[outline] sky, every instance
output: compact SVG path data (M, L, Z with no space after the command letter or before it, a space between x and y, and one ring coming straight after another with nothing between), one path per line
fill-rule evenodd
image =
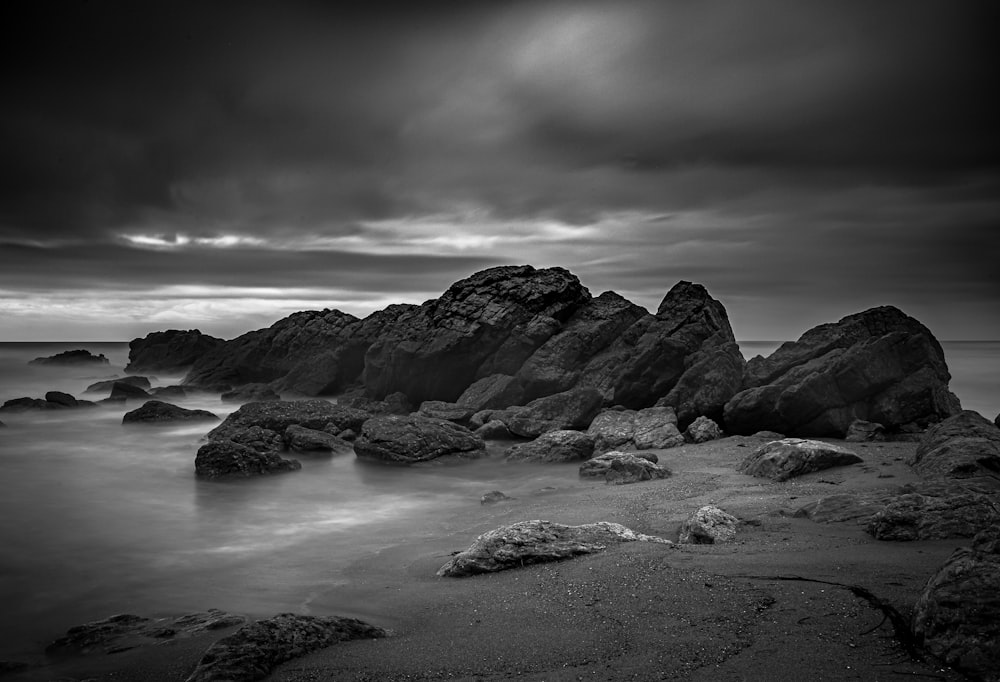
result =
M308 2L16 2L2 4L0 140L0 340L127 340L160 329L195 328L227 339L299 310L333 308L361 316L395 302L423 302L478 269L503 264L568 267L596 295L609 288L652 310L678 280L698 281L726 306L738 340L793 339L810 327L877 305L893 304L921 320L941 339L1000 339L1000 117L995 102L999 3L945 0L716 0Z

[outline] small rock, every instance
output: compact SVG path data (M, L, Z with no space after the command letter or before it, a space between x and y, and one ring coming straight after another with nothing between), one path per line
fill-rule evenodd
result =
M500 491L492 491L485 494L481 497L481 505L492 504L512 499Z
M486 440L498 440L511 438L512 436L504 423L498 420L489 420L481 426L475 429L474 433L482 438Z
M764 444L749 455L737 468L738 472L781 482L796 476L829 468L857 463L863 461L856 454L842 447L818 441L793 438L787 438Z
M640 453L612 451L594 457L582 463L579 469L579 476L587 478L603 478L607 483L624 484L669 477L671 473L667 468L659 465Z
M58 391L50 391L45 394L45 401L64 407L75 407L77 404L77 399L73 396L67 393Z
M127 413L123 416L122 423L167 423L179 421L200 421L211 420L218 421L218 416L206 410L195 410L183 408L160 400L149 400L140 407Z
M692 422L684 432L685 441L697 444L724 437L724 433L715 421L705 416L700 416Z
M570 430L549 431L530 442L515 445L505 451L504 456L508 461L566 462L585 460L593 454L594 448L594 441L587 433Z
M882 441L886 440L886 435L884 426L878 423L866 421L858 419L854 421L849 425L845 440L851 442L865 442Z
M682 525L679 536L679 543L684 544L718 544L732 542L735 538L738 519L713 505L706 505L694 512Z

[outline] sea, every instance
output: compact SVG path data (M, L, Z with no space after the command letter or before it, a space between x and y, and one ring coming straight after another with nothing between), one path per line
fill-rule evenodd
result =
M496 457L451 466L389 467L362 462L351 456L299 456L302 472L236 481L203 481L194 476L194 455L212 423L159 426L122 425L125 406L102 406L97 408L0 414L0 534L0 660L39 662L44 646L71 626L116 614L175 615L212 607L245 614L268 615L285 611L306 613L325 590L344 584L346 567L359 557L406 540L431 536L440 525L463 515L486 491L501 490L513 497L551 488L568 489L577 484L575 473L562 466L504 462ZM19 397L41 397L57 389L87 400L105 397L83 392L93 382L124 375L128 343L0 343L0 402ZM953 388L965 407L992 419L1000 410L1000 341L943 342ZM109 365L65 367L30 365L28 361L78 347L109 358ZM205 395L171 402L225 416L236 407ZM772 352L779 342L747 341L740 343L746 357ZM178 384L182 376L153 376L154 387Z

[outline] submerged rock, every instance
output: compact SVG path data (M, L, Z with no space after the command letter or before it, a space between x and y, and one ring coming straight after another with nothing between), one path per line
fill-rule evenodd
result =
M208 411L197 409L188 409L158 400L149 400L140 407L127 413L123 416L122 423L167 423L181 421L200 421L211 420L218 421L220 417Z
M842 447L818 441L793 438L788 438L764 444L749 455L737 468L738 472L757 477L768 478L775 481L785 481L793 477L833 467L853 464L863 461L856 454Z
M353 446L357 457L382 462L400 464L413 464L437 459L441 457L479 457L485 455L485 442L466 428L449 421L415 416L403 416L387 415L366 420Z
M706 505L695 511L682 525L679 535L679 543L684 544L719 544L733 542L735 538L738 519L719 508L713 505Z
M245 625L235 632L210 646L186 682L250 682L264 678L279 664L343 641L365 638L380 638L387 635L384 630L356 619L348 618L311 616L286 613Z
M925 431L910 463L914 470L925 478L943 478L976 480L988 485L1000 487L1000 429L974 411L964 411Z
M507 439L511 438L511 434L504 423L499 420L489 420L481 426L475 429L474 433L482 438L486 440L492 440Z
M504 452L504 457L509 461L565 462L584 460L593 455L594 447L593 439L586 433L570 430L559 430L545 433L531 442L518 444L511 447Z
M579 476L587 478L603 478L607 483L616 484L626 484L669 477L671 473L669 469L656 463L655 455L645 455L637 453L612 451L598 455L582 463L579 469Z
M302 465L296 460L285 460L272 451L262 451L228 440L220 440L207 443L198 450L195 461L196 474L200 477L209 479L245 477L299 470Z
M501 527L480 535L469 548L457 554L437 571L437 575L444 577L462 577L481 573L494 572L535 563L556 561L605 550L609 545L624 542L639 541L673 545L669 540L637 533L617 523L601 522L576 526L570 526L543 520L532 520Z
M35 358L27 364L46 365L105 365L109 364L109 360L103 354L93 355L90 351L83 349L76 349L62 352L52 356Z

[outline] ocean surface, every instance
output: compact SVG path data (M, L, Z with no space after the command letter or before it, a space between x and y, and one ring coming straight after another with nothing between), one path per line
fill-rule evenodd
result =
M288 610L309 613L310 602L343 579L343 568L355 558L407 538L431 536L440 525L459 517L487 491L499 489L515 497L550 486L564 489L576 485L575 468L484 460L452 466L397 468L358 462L354 457L297 455L304 468L298 473L229 482L200 481L194 475L193 461L201 439L214 424L171 426L125 426L120 422L126 408L120 406L45 412L0 413L0 482L0 660L36 661L43 646L73 625L118 613L177 614L212 607L244 613L268 615ZM83 393L88 384L123 374L127 343L0 343L0 402L19 397L43 397L47 390L61 390L86 399L106 397ZM953 378L951 386L966 407L992 419L1000 410L1000 342L947 342L943 344ZM27 365L30 359L80 347L109 357L110 366L61 368ZM235 408L209 396L173 401L190 408L207 409L223 417ZM741 342L746 357L772 352L778 342ZM179 384L179 376L156 376L154 386Z

